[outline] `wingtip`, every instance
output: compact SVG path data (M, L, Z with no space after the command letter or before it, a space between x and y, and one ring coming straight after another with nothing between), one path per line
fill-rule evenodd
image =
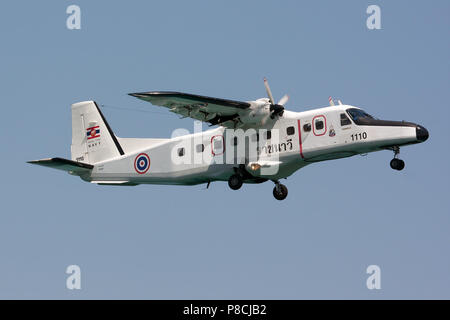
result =
M43 162L50 161L53 159L56 159L54 158L43 158L45 159L32 160L26 161L26 163L33 164L38 164Z
M142 92L138 93L129 93L127 94L133 97L139 98L143 98L147 96L147 93L145 92Z

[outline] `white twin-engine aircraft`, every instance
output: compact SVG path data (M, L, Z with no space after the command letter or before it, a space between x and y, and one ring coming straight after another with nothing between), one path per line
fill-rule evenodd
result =
M208 123L216 128L207 131L165 139L118 138L114 134L95 101L78 102L72 105L72 134L71 159L53 158L31 161L30 163L63 170L86 181L103 185L116 185L131 186L142 184L193 185L218 181L228 181L230 189L237 190L245 183L260 183L270 180L276 183L272 193L277 200L284 200L288 193L287 188L278 181L289 176L299 169L311 163L347 157L382 150L392 150L395 154L389 165L396 170L402 170L406 164L398 158L400 146L424 142L430 136L424 127L411 122L378 120L357 107L342 104L340 100L336 106L330 97L330 106L303 112L286 111L284 105L288 99L287 95L275 103L266 78L264 80L268 97L246 102L228 100L175 92L152 92L134 93L130 95L159 106L167 107L172 112Z

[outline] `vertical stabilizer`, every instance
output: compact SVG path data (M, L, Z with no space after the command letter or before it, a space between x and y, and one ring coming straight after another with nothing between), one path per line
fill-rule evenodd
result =
M125 153L109 125L100 110L97 104L93 101L85 101L76 103L71 106L72 114L72 133L71 160L92 164L109 159L121 156Z

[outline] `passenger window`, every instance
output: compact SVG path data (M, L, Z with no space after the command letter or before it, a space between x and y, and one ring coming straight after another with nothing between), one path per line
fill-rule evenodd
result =
M221 149L222 147L222 141L220 140L214 140L214 149Z
M233 139L233 145L236 146L238 145L238 139L239 138L235 137Z
M179 148L178 150L178 154L180 157L184 156L185 152L185 149L183 148Z
M306 132L310 132L311 130L311 124L309 123L305 124L304 123L303 130Z
M271 132L269 129L266 133L266 139L269 140L271 139Z
M211 138L211 151L213 156L215 156L223 154L225 150L224 139L225 138L221 135L216 135Z
M196 146L196 152L199 153L203 152L205 148L204 144L199 144L197 145Z
M320 136L325 135L326 131L327 131L326 124L326 119L324 115L317 115L319 116L315 116L312 120L313 125L313 132L315 136Z
M343 126L350 125L351 123L350 119L347 117L345 113L341 113L340 116L341 126Z
M315 129L318 130L322 130L324 127L324 122L321 120L316 120L315 123Z
M288 127L287 127L286 131L287 135L291 135L295 134L295 128L292 126Z

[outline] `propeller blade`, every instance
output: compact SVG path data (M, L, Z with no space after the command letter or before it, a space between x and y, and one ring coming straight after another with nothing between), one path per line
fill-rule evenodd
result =
M268 114L262 118L261 123L263 126L267 123L267 121L271 116L272 115Z
M274 100L269 86L268 82L266 78L264 78L264 83L266 90L267 94L271 104L274 104Z
M278 105L282 105L283 106L288 102L289 98L289 97L287 94L285 95L279 100Z

